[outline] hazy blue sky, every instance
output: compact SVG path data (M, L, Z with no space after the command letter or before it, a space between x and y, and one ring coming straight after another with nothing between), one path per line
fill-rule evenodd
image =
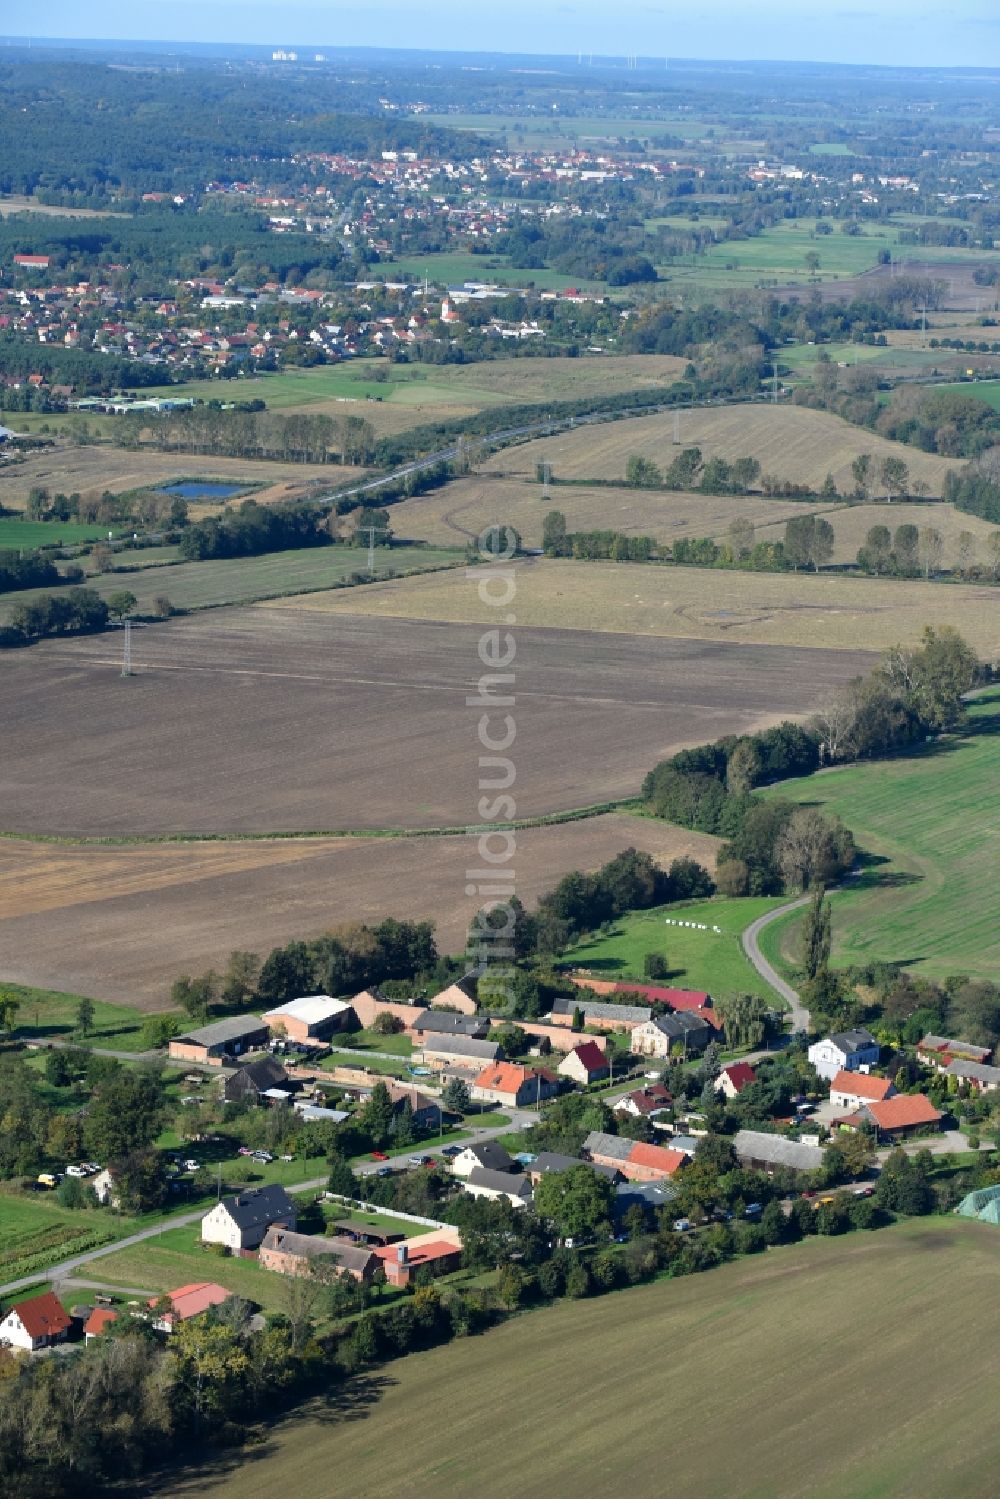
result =
M502 0L483 5L473 0L438 0L426 5L396 0L367 0L364 5L336 0L293 0L285 6L272 0L162 0L146 7L129 0L45 0L2 0L0 29L5 35L180 40L340 46L361 45L522 52L600 52L706 58L810 60L908 65L1000 66L1000 6L996 0L955 0L931 6L924 0L844 0L841 7L812 0L696 0L686 4L664 0Z

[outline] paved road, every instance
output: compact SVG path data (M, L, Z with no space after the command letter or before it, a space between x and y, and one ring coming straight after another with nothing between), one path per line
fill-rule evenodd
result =
M742 934L742 944L747 957L760 976L790 1005L791 1032L808 1031L810 1024L810 1013L802 1006L798 992L782 979L760 951L758 940L761 932L769 925L789 912L808 903L810 896L806 894L763 915L748 926Z
M37 1284L41 1281L63 1280L74 1276L75 1271L99 1259L155 1238L166 1229L189 1226L200 1221L208 1209L204 1204L197 1209L161 1220L155 1224L117 1240L0 1286L0 1295L6 1295ZM504 1116L507 1122L473 1127L467 1132L466 1144L476 1143L516 1129L521 1129L538 1116L530 1112L520 1111ZM404 1167L410 1155L419 1151L434 1154L434 1143L430 1140L391 1155L386 1165ZM290 1193L318 1190L326 1186L328 1177L324 1175L286 1186ZM383 1163L364 1161L355 1169L359 1176L371 1175Z

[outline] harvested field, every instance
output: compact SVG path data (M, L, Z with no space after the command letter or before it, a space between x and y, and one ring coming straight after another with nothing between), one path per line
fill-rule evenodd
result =
M700 446L704 459L718 456L730 461L742 456L757 457L764 473L818 489L829 472L845 494L853 488L851 463L859 453L869 453L876 462L888 456L901 457L908 465L912 478L927 481L931 492L939 495L945 475L955 462L882 438L830 414L801 407L735 405L680 413L680 447ZM667 468L679 449L673 444L674 416L669 412L573 430L502 451L485 463L485 471L534 477L537 461L548 459L557 478L623 480L629 455L640 454Z
M32 453L21 463L0 468L0 504L11 509L24 509L31 487L44 486L54 493L121 491L157 485L181 478L215 477L232 482L241 481L268 486L255 492L254 498L267 500L283 498L292 491L298 491L306 481L319 479L331 487L362 474L364 470L336 465L311 465L151 452L147 450L136 452L105 445L80 447L60 442L52 447ZM217 513L219 506L207 507Z
M905 1496L982 1499L995 1493L1000 1442L992 1419L998 1359L994 1317L979 1304L996 1275L997 1231L987 1225L940 1219L916 1219L873 1234L814 1239L696 1275L528 1313L491 1332L372 1369L271 1431L267 1445L188 1469L173 1468L152 1491L181 1499L268 1499L277 1492L332 1495L378 1493L386 1499L438 1499L442 1496L602 1499L625 1490L634 1499L689 1493L703 1499L901 1499ZM637 1399L636 1356L670 1349L678 1376L647 1380ZM498 1407L511 1437L496 1440Z
M479 705L466 706L484 671L478 653L481 630L283 607L221 610L144 629L133 640L134 677L120 678L120 641L112 635L43 643L5 656L0 691L6 750L0 768L0 829L32 833L134 835L180 832L262 832L463 826L476 818ZM521 629L516 639L517 815L524 818L635 794L649 765L671 749L807 711L830 686L848 679L871 662L865 653L743 648L720 642L672 641L582 632ZM381 586L343 592L359 600Z
M1000 651L997 590L990 586L865 578L852 575L771 574L672 566L525 559L515 564L517 622L522 626L724 642L844 650L862 643L871 652L918 640L925 624L950 624L959 629L985 658L994 659ZM495 624L495 612L482 605L464 577L455 572L374 585L357 593L305 594L280 606L291 610L470 623Z
M182 969L197 972L221 965L233 948L265 951L292 938L314 935L348 920L378 921L386 915L436 921L442 951L462 951L469 921L481 902L465 895L466 870L475 867L475 845L465 836L399 839L332 839L83 847L0 840L0 969L5 981L95 995L145 1008L166 1007L171 983ZM631 845L664 862L686 854L713 868L717 839L642 818L611 814L591 819L517 832L517 891L529 905L571 868L591 870Z
M977 561L985 567L990 561L985 545L986 536L997 529L995 525L976 516L965 514L949 504L938 502L850 505L821 511L834 527L835 541L832 563L854 562L868 531L874 525L884 525L893 533L899 525L910 524L938 529L944 541L943 567L950 568L957 560L957 536L964 531L970 532L978 539ZM780 539L784 529L775 519L773 523L757 522L757 540Z
M816 512L816 502L800 502L755 496L719 497L696 493L643 491L625 486L554 486L547 501L535 479L485 474L456 481L437 492L402 502L392 510L392 524L397 535L441 545L463 544L496 520L516 527L527 547L541 547L544 515L553 508L564 512L569 530L613 529L630 534L651 535L663 544L688 535L722 537L731 521L738 516L750 519L763 535L766 527L778 525L799 512Z

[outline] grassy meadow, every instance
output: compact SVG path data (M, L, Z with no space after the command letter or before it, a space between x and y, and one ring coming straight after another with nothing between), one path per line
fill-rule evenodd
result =
M631 914L614 923L607 935L593 936L565 952L563 962L591 972L595 979L649 982L643 979L644 957L651 952L665 956L671 973L663 982L675 987L709 991L713 996L736 991L754 992L771 1001L775 994L749 963L740 945L740 934L754 919L781 903L779 899L755 897L740 899L719 899L667 907ZM666 920L702 923L710 929L705 932L668 924ZM721 933L713 932L713 926L721 927Z
M665 1492L692 1493L706 1499L893 1499L921 1493L944 1499L985 1499L994 1492L1000 1441L992 1418L994 1380L1000 1368L992 1319L982 1312L983 1287L993 1281L1000 1235L986 1224L921 1219L873 1234L808 1241L683 1280L660 1282L594 1301L566 1302L513 1320L498 1329L370 1371L271 1431L266 1445L194 1469L172 1468L156 1491L182 1499L261 1499L283 1490L314 1494L375 1493L386 1499L436 1499L475 1493L483 1499L549 1499L554 1493L601 1499L626 1487L633 1499L660 1499ZM656 1378L637 1378L637 1360L654 1357L670 1366ZM498 1439L497 1412L502 1402L505 1437Z
M85 1045L131 1052L142 1051L141 1027L149 1015L130 1007L93 999L94 1019L86 1038L77 1031L77 1013L81 996L11 983L3 983L3 992L14 997L20 1003L11 1035L18 1040L29 1038L68 1040L76 1040Z
M61 1207L55 1199L55 1193L42 1193L29 1197L16 1196L4 1190L0 1195L0 1284L12 1281L127 1234L136 1226L131 1220L119 1218L98 1210L83 1212Z
M968 728L914 754L887 761L842 768L799 780L781 782L770 794L812 805L839 816L852 831L869 861L861 877L833 896L834 961L845 963L891 960L935 980L958 973L995 979L1000 971L1000 901L996 876L1000 805L996 792L1000 779L1000 692L993 691L971 707ZM794 952L798 918L792 916L767 931L768 948L787 963Z

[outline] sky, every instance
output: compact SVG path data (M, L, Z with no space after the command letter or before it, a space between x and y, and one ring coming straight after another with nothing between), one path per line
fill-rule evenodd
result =
M500 0L484 5L472 0L429 0L425 4L398 0L290 0L286 5L270 0L161 0L154 6L136 6L133 0L59 0L2 0L0 30L5 36L255 43L290 46L363 46L530 53L594 53L732 60L768 59L912 66L1000 67L1000 4L995 0L951 0L946 4L915 0L829 0L688 0Z

